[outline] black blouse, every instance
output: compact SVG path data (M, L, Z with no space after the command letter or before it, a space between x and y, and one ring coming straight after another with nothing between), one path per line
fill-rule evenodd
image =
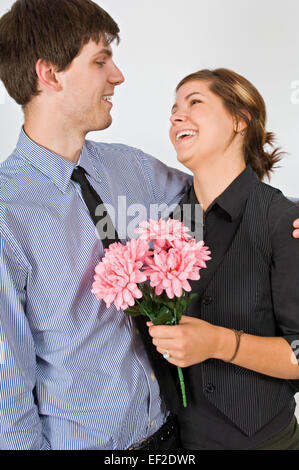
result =
M190 449L255 449L263 445L281 432L290 422L294 414L296 404L293 398L288 406L278 413L276 417L254 435L250 437L246 435L205 397L201 375L201 364L184 369L184 375L186 383L186 388L194 392L188 396L189 406L181 411L179 416L182 440L185 448ZM211 248L212 260L207 263L208 267L202 270L200 281L192 281L192 292L197 292L203 304L208 303L212 300L203 294L212 276L223 259L235 236L242 218L248 197L257 179L252 167L248 166L231 184L208 208L203 217L203 238L206 244ZM199 204L192 186L186 193L180 204L181 209L186 204L191 204L192 208L190 224L193 231L195 226L194 208ZM289 283L294 286L298 284L299 280L290 274ZM272 214L270 231L275 230L276 216ZM285 209L278 204L274 207L277 215ZM201 239L200 226L197 219L197 239ZM188 314L196 316L196 312L189 311ZM284 272L288 272L288 266L285 266ZM290 237L293 228L290 226ZM244 408L250 404L244 403ZM289 305L285 305L286 312Z

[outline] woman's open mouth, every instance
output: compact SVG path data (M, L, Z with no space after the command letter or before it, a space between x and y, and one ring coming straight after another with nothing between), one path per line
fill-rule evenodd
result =
M193 130L189 129L185 129L185 130L178 131L176 134L176 141L177 143L184 142L184 141L192 139L194 136L198 135L198 131Z

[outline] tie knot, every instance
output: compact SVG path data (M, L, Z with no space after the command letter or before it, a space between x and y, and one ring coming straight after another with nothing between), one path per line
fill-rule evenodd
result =
M78 166L73 170L73 172L71 178L73 180L76 182L81 183L81 182L86 180L85 171L82 167Z

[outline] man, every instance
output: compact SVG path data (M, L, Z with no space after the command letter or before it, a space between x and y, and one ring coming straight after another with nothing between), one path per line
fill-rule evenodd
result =
M75 168L82 167L87 179L107 206L117 208L120 196L125 196L130 205L141 204L150 216L150 205L171 204L178 202L190 181L190 177L165 165L140 151L123 145L110 145L86 141L85 136L90 131L105 129L111 124L111 96L124 79L112 59L111 41L118 40L118 27L110 16L90 0L18 0L0 22L0 76L10 94L24 109L24 126L15 150L0 167L0 331L1 349L0 364L1 410L0 449L126 449L130 448L163 449L179 446L172 422L167 417L165 401L170 409L176 409L175 392L170 381L166 382L168 368L152 370L139 331L125 314L112 307L108 309L91 294L94 268L103 255L103 243L97 236L81 187L74 176ZM120 213L114 222L121 238L122 227ZM150 347L150 338L144 335L144 340Z
M15 150L0 167L0 241L1 383L0 449L126 449L143 440L147 449L178 447L173 423L169 421L156 376L149 361L140 336L129 317L113 308L106 309L91 292L95 266L103 255L103 244L96 234L80 185L72 177L75 167L82 167L89 182L107 205L118 207L118 196L125 196L129 204L141 204L149 212L150 204L177 203L191 178L183 173L169 168L141 151L122 145L108 145L85 141L87 132L107 128L111 123L111 96L125 78L113 62L111 42L118 39L119 30L113 19L97 5L89 0L18 0L0 22L0 75L9 93L24 109L24 126ZM124 230L118 218L116 224L119 234Z

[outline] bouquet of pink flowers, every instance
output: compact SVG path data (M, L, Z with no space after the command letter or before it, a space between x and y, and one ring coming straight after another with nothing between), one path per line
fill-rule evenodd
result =
M188 280L200 280L199 270L206 267L206 261L211 259L209 248L205 246L203 241L198 242L188 234L189 228L179 221L170 218L166 221L162 219L158 221L151 220L140 223L135 232L139 234L139 238L130 240L126 245L119 243L113 243L105 251L105 256L95 269L95 275L92 291L98 299L104 300L108 309L113 301L118 311L122 309L127 314L134 316L145 315L156 325L174 325L178 324L184 311L197 294L190 294L191 288ZM183 400L183 405L187 407L184 381L181 368L177 366Z

